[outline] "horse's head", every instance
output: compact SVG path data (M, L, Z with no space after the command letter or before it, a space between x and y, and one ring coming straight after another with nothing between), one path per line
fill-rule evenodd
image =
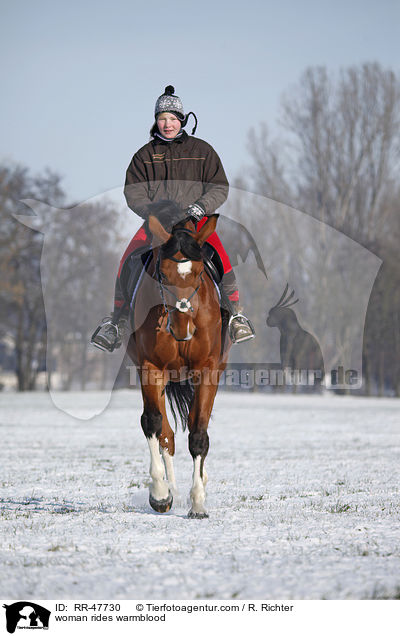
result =
M218 215L212 215L197 233L192 220L184 220L178 223L169 232L155 216L149 216L149 230L158 243L162 245L158 248L156 271L162 300L168 315L169 331L177 341L186 341L192 338L196 329L195 321L199 306L199 292L204 282L204 265L201 248L209 236L215 231Z

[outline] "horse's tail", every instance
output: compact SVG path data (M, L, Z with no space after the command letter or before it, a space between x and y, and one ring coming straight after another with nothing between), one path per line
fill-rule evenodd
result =
M166 393L168 400L175 422L175 426L177 427L179 418L181 422L183 431L185 430L187 426L189 413L194 397L194 388L191 380L185 380L180 382L169 382L166 386Z

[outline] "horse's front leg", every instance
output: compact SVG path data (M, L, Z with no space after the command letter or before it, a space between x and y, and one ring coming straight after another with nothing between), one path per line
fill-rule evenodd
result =
M174 469L173 458L175 451L175 438L174 433L168 421L165 404L165 383L162 391L161 404L160 403L162 418L162 431L160 437L160 448L165 468L166 476L171 494L175 500L179 500L179 495L176 483L175 473Z
M189 450L193 459L193 471L192 486L190 492L191 508L188 514L189 518L207 518L208 514L205 508L205 489L208 479L204 464L209 448L209 438L207 430L216 393L218 384L209 383L205 384L202 383L196 387L194 401L189 416L188 427L189 425Z
M158 512L163 513L171 509L173 499L172 490L176 489L175 479L172 462L172 457L174 453L174 435L166 417L164 391L164 384L161 371L158 375L152 369L152 374L144 373L142 368L142 392L144 404L144 409L141 419L142 428L148 443L150 454L150 473L151 481L149 489L149 502L152 508ZM165 480L165 468L167 472L167 480Z

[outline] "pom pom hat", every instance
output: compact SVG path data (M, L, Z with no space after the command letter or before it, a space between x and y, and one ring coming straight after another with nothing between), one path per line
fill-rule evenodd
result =
M179 96L175 95L175 90L172 85L168 85L162 95L156 101L154 114L156 119L158 115L164 112L169 112L175 115L182 123L182 129L186 124L191 113L195 120L195 125L191 133L194 134L197 127L197 116L192 112L190 112L185 116L182 102Z
M180 120L184 120L184 111L181 99L176 95L174 95L175 90L173 86L170 85L165 88L165 92L157 100L155 106L155 117L163 112L170 112L176 115Z

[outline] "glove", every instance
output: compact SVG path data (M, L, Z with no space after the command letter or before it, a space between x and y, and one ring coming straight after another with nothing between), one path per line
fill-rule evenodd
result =
M197 221L200 221L205 215L205 211L199 204L195 203L190 205L189 205L186 211L187 215L193 218Z

